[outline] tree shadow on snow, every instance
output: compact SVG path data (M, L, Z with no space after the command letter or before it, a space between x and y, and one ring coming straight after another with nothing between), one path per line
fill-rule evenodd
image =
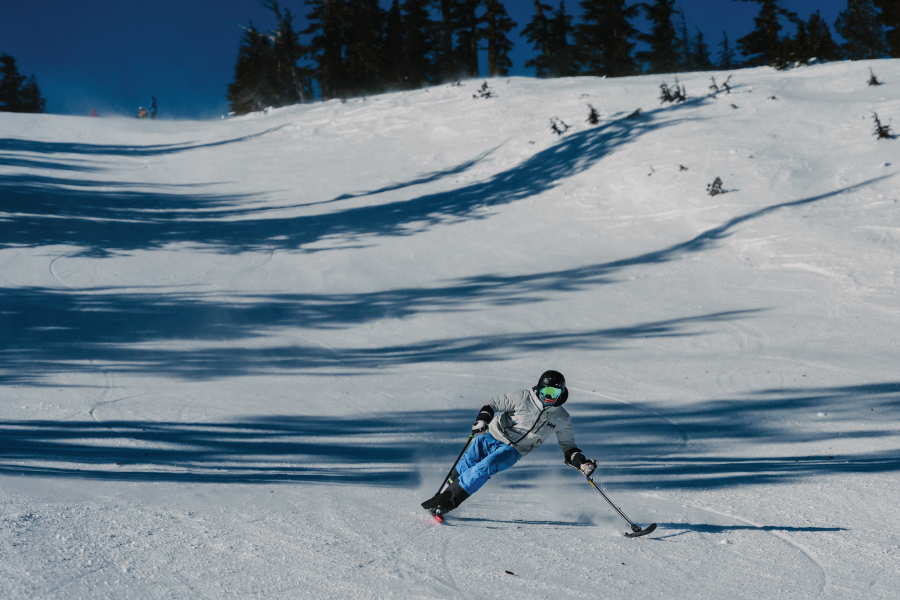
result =
M554 187L562 180L583 172L616 149L643 134L668 125L662 118L676 107L659 108L640 120L618 119L588 130L567 135L557 144L490 178L452 190L377 205L344 209L325 214L283 217L274 215L252 218L261 208L225 210L221 207L254 200L249 196L222 196L155 189L149 192L131 189L123 183L105 184L21 174L0 176L0 194L4 199L4 212L23 214L0 222L0 245L34 246L60 244L81 246L86 254L158 248L168 243L187 242L210 246L222 253L235 253L253 250L296 249L327 238L342 237L349 241L371 235L410 235L443 223L486 217L480 209L503 205L537 195ZM0 152L61 153L138 156L176 152L197 148L240 142L248 137L208 144L132 147L57 144L19 140L0 140ZM474 161L467 161L458 167L371 191L339 196L336 200L372 195L432 181L468 169ZM23 155L0 155L0 160L28 160Z
M41 371L51 373L71 358L100 358L110 361L112 368L199 378L226 375L236 364L243 373L328 366L337 368L363 369L407 362L502 359L508 350L546 350L546 339L580 348L605 346L610 340L668 335L697 335L686 331L687 325L749 316L753 311L725 312L606 330L483 336L432 341L387 348L339 348L329 351L317 346L300 345L262 350L211 348L189 353L168 350L128 348L129 343L194 339L232 341L262 336L280 327L328 330L389 318L401 319L428 312L457 312L475 310L482 305L508 306L541 302L560 294L613 283L618 272L629 267L673 260L684 254L703 251L741 224L776 210L810 204L853 188L751 211L668 248L627 258L571 269L514 276L485 275L456 280L432 287L405 288L358 294L237 294L231 302L190 292L122 291L114 288L63 290L43 288L8 288L0 291L0 314L6 334L0 342L0 381L31 380ZM85 212L78 219L100 247L115 246L115 237L121 235L86 215L105 214L102 206L93 206L93 195L87 192L79 209ZM171 196L140 194L140 209L149 215L178 210ZM20 216L0 223L12 230L26 225L32 217ZM160 233L157 241L186 239L185 230ZM52 211L65 215L71 209L61 197ZM239 202L241 198L217 196L214 201L222 205ZM54 227L66 229L77 226L61 218ZM11 198L11 213L26 208L14 205L23 198ZM53 197L39 196L35 203L53 202ZM48 225L38 219L33 224L37 230ZM87 232L75 236L84 240ZM187 221L180 228L193 226Z
M361 417L276 416L221 423L192 423L139 421L0 421L0 474L21 476L58 477L120 481L261 484L311 483L416 487L420 479L415 464L421 452L452 455L458 444L440 441L467 428L468 411L432 411L425 413L387 413ZM430 443L422 443L427 435Z
M447 361L470 362L506 360L526 352L542 352L562 346L572 349L612 349L630 340L701 335L712 324L751 316L755 311L733 311L589 330L567 331L553 330L440 338L397 345L344 347L334 344L326 348L300 337L292 344L259 348L233 342L267 338L273 331L294 329L307 330L343 328L386 318L402 318L418 311L455 311L465 297L441 299L427 290L406 294L368 294L236 298L231 303L189 294L126 293L115 290L55 290L43 288L0 289L0 321L5 335L0 336L0 384L37 384L59 372L95 372L98 360L106 372L139 374L200 380L278 372L320 374L325 370L350 375L387 367Z
M143 157L157 156L178 153L198 149L216 147L243 142L261 137L274 132L286 126L280 125L256 133L214 142L190 142L175 144L137 145L95 144L60 142L47 142L36 140L9 138L0 138L0 153L29 153L41 155L73 155L96 156Z
M280 415L227 422L87 421L0 420L0 475L62 477L125 481L268 484L283 483L353 484L416 487L424 477L437 486L462 447L477 406L468 409L390 412L350 417ZM589 399L575 391L570 401L579 448L600 463L595 479L605 491L648 489L739 489L751 485L797 484L805 479L900 471L900 450L861 451L848 455L791 453L790 446L816 442L826 447L851 435L862 441L897 435L896 423L888 422L900 398L900 383L811 389L771 390L751 397L731 399L727 410L718 402L699 403L693 407L654 415L638 406ZM546 446L528 455L521 464L498 475L491 485L507 488L545 488L563 494L586 488L582 477L564 465L562 453L552 437ZM855 431L845 424L843 432L823 432L820 425L803 426L812 409L833 411L840 418L840 411L870 413L870 421ZM754 456L754 446L776 444L787 449L782 456Z

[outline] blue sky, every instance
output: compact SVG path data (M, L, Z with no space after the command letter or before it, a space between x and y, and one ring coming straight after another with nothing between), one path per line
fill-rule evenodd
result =
M274 28L274 17L254 0L154 0L139 3L116 0L2 0L0 7L0 51L14 56L23 75L35 74L51 113L87 115L94 107L102 114L136 114L138 106L146 106L152 94L158 98L161 117L215 118L227 111L226 88L233 78L233 70L242 31L237 25L252 22L260 29ZM724 30L732 42L752 30L758 4L736 0L679 0L691 29L697 27L704 33L714 53ZM847 4L846 0L783 0L783 6L805 18L818 9L831 25ZM533 0L505 0L506 8L520 29L532 18ZM533 53L516 31L513 75L533 75L523 66ZM302 0L281 0L281 4L299 16L295 24L301 29L307 9ZM568 13L579 14L577 0L565 0ZM548 1L556 7L559 0Z

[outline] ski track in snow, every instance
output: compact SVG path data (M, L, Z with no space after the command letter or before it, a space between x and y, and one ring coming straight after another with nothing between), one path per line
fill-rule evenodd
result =
M787 534L772 530L768 530L762 525L746 518L741 517L725 512L687 502L678 501L663 497L656 494L642 492L638 494L647 498L651 498L675 504L680 504L706 512L726 517L759 529L766 533L771 535L802 552L821 572L822 584L817 597L822 597L832 584L829 572L813 551L792 539Z
M690 435L684 428L674 421L662 414L633 402L631 402L594 391L578 388L571 387L573 390L592 395L605 398L621 404L629 406L635 409L652 415L668 423L678 431L681 438L680 445L677 449L662 455L656 456L664 457L674 453L682 451L690 442Z

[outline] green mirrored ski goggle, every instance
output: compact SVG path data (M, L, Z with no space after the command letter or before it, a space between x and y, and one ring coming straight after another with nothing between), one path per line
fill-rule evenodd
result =
M554 400L558 399L562 392L562 389L560 388L550 386L546 386L539 389L539 391L543 398L544 397L549 398Z

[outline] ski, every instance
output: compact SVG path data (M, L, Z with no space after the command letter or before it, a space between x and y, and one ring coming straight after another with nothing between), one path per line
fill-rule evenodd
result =
M624 533L625 537L634 538L643 536L651 533L656 530L658 524L654 523L644 528L639 527L634 531L630 533Z

